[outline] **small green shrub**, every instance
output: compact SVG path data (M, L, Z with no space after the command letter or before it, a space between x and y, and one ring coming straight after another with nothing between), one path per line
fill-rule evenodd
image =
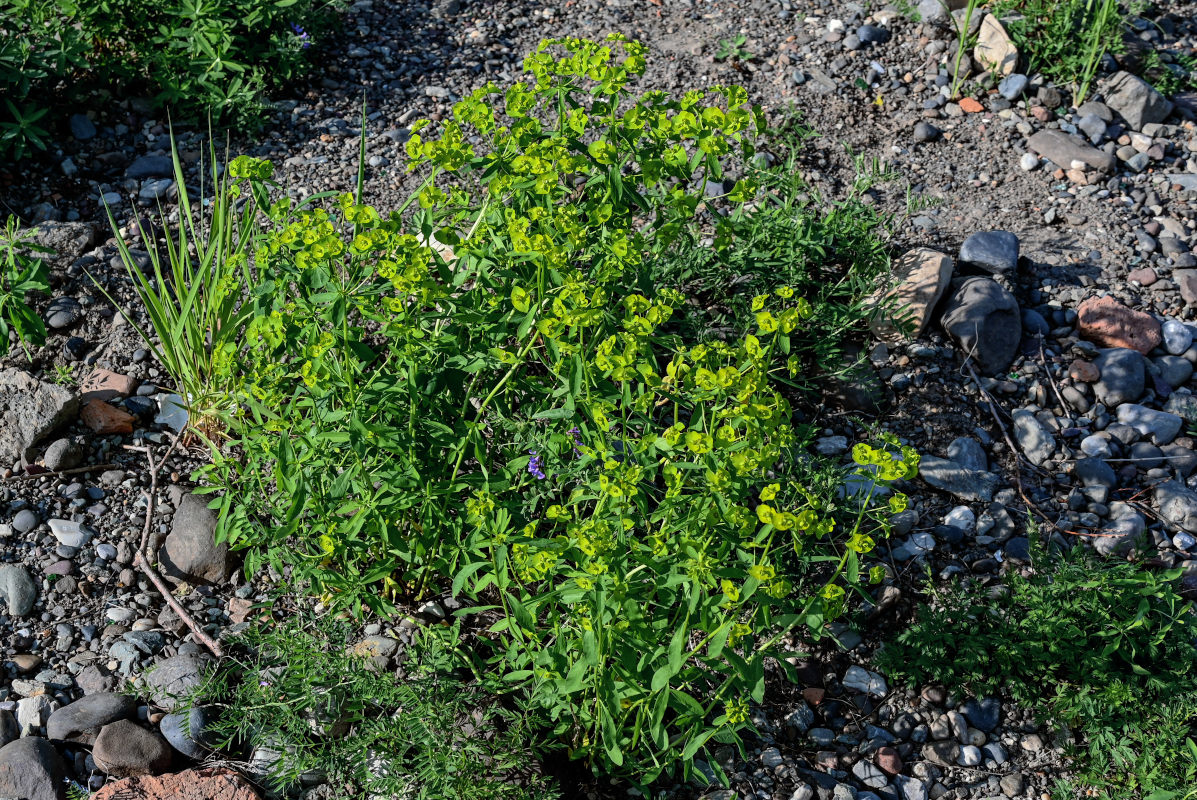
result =
M1142 76L1158 91L1167 98L1179 92L1197 87L1197 57L1181 53L1171 61L1165 62L1158 50L1150 49L1145 53L1141 70Z
M505 90L490 84L458 103L435 139L417 131L408 144L411 166L426 175L414 216L384 215L347 193L328 206L273 199L270 164L243 156L232 161L214 203L218 223L242 195L250 200L226 223L196 233L189 209L168 261L191 271L139 280L158 338L201 357L220 352L224 399L204 407L229 438L212 437L213 463L196 476L221 495L219 538L246 552L248 572L271 563L336 608L387 614L428 595L452 593L476 603L459 614L477 628L483 668L544 712L555 735L598 770L647 782L678 768L687 775L710 740L732 742L747 724L749 703L763 699L766 662L784 664L781 642L800 627L817 636L844 607L847 591L878 572L863 562L902 496L880 506L837 494L844 470L811 468L797 450L807 432L794 424L789 394L812 364L806 327L828 301L762 278L728 338L697 341L676 317L689 301L680 289L658 284L653 270L706 237L724 258L754 230L737 210L766 198L767 175L745 176L724 197L705 197L701 187L722 180L725 160L751 161L764 120L740 88L632 96L625 84L644 71L644 47L615 36L608 45L574 39L546 42L524 62L529 78ZM863 484L882 487L914 473L918 455L895 440L854 450ZM205 283L239 280L246 293L224 289L219 323L190 323L181 287L203 296ZM836 218L817 231L817 242L877 249L857 221ZM828 277L812 263L828 255L814 246L806 261L786 268L809 288ZM188 361L166 367L186 387ZM183 262L188 236L199 257ZM775 262L801 255L789 244Z
M0 356L9 353L9 334L14 331L28 356L28 344L39 346L45 342L46 330L42 319L28 303L27 297L32 291L45 292L49 291L48 270L43 260L37 257L37 252L50 252L32 243L30 232L21 231L16 218L9 218L0 237Z
M1084 102L1104 54L1123 52L1124 13L1117 0L996 0L993 11L1000 17L1012 15L1008 28L1009 34L1022 55L1028 59L1032 70L1041 72L1057 83L1074 87L1074 105L1079 106Z
M254 624L230 642L231 659L213 672L186 702L184 710L202 707L215 721L204 733L204 740L226 752L249 753L261 746L282 755L270 767L267 783L279 791L298 785L304 773L320 773L349 796L405 797L415 800L551 800L559 795L533 768L543 744L529 713L502 705L494 696L499 687L459 673L458 628L418 630L413 644L402 657L402 677L373 670L365 657L351 655L350 627L327 617L302 616L280 624Z
M731 59L735 62L751 60L755 56L745 48L747 37L743 34L739 34L733 39L725 39L721 40L720 45L714 57L718 61Z
M1011 571L1003 594L995 598L978 586L954 586L942 592L929 585L933 603L920 607L915 623L881 651L878 663L890 675L916 683L937 682L978 692L1007 691L1020 706L1036 710L1044 719L1070 726L1083 734L1084 746L1077 752L1080 781L1122 798L1137 793L1159 800L1176 798L1197 779L1197 731L1197 680L1194 639L1197 634L1192 608L1176 591L1180 570L1152 572L1130 563L1098 561L1075 550L1071 554L1050 556L1037 552L1033 572L1027 577Z
M294 79L308 69L307 48L335 26L340 0L88 0L0 0L0 93L6 98L0 109L0 150L20 159L30 146L44 150L49 112L86 99L98 91L149 94L157 106L171 109L178 120L210 118L217 123L242 128L254 127L266 110L264 92Z

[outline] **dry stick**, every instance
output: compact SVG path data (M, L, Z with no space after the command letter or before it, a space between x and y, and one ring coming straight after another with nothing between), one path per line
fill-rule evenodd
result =
M1054 378L1051 373L1051 369L1047 362L1044 349L1042 337L1039 341L1039 354L1041 363L1046 377L1053 390L1062 410L1066 413L1069 407L1065 402Z
M1038 514L1041 519L1054 529L1062 531L1025 493L1021 478L1021 471L1018 461L1023 458L1020 451L1015 445L1005 424L997 414L995 408L995 402L991 394L982 386L976 373L971 364L967 363L965 365L971 378L984 399L989 412L1001 431L1007 445L1016 459L1014 474L1017 489L1021 498L1028 507Z
M118 464L108 463L61 470L48 470L41 472L23 474L11 476L3 480L28 480L42 477L74 474L92 471L118 468Z
M165 582L153 567L145 553L145 548L148 542L153 516L158 472L179 442L179 437L175 436L161 459L155 464L150 445L139 447L124 445L125 449L143 452L147 458L151 483L147 496L146 517L139 544L133 562L142 570L165 599L167 603L190 630L196 639L218 658L223 657L223 651L220 645L204 632L188 611L178 602Z

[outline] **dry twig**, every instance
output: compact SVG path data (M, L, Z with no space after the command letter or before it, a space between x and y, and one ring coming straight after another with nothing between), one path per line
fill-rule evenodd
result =
M179 437L175 436L161 459L155 463L150 445L139 447L125 445L126 449L143 452L148 462L151 485L147 493L146 515L140 541L135 555L134 562L150 580L172 609L190 630L196 639L218 658L223 657L223 651L219 643L211 638L173 595L170 589L152 565L145 551L152 523L155 500L158 483L157 479L160 468L167 460L179 442Z

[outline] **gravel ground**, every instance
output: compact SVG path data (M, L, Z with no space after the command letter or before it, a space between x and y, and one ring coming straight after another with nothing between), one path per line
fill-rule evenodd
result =
M955 697L938 687L895 690L868 668L877 645L909 620L924 563L942 578L959 573L990 584L1027 559L1026 509L1031 502L1051 538L1120 556L1139 546L1160 566L1184 566L1186 591L1197 592L1197 461L1187 429L1197 423L1193 384L1197 258L1193 256L1197 163L1194 97L1178 96L1161 117L1158 100L1105 79L1084 109L1070 109L1068 94L1033 74L972 92L979 104L948 102L945 89L955 33L945 19L917 21L881 3L720 1L439 2L431 6L360 0L349 9L344 34L321 50L312 84L284 97L266 130L228 148L275 160L282 180L296 197L353 186L363 92L367 103L368 202L396 207L409 189L402 148L413 119L443 117L457 98L489 80L508 82L540 38L624 32L651 47L645 87L679 91L716 83L739 83L775 117L791 106L815 129L803 176L828 197L843 197L856 176L854 155L879 159L896 175L867 198L894 219L891 245L906 288L930 288L919 309L928 326L916 341L862 343L870 357L849 398L874 397L831 412L815 449L843 457L863 432L855 418L870 415L927 455L888 553L890 573L871 606L837 629L838 645L820 647L796 664L802 685L785 685L755 715L760 734L744 759L729 748L716 754L734 784L727 790L692 784L661 789L675 798L1040 798L1066 771L1063 734L1044 729L1002 698ZM53 335L29 360L14 352L0 376L0 467L0 591L9 613L0 615L0 747L0 781L0 793L43 797L15 781L70 779L96 789L122 775L121 759L152 758L154 746L133 747L137 736L95 735L128 717L161 731L174 749L174 772L191 763L168 700L148 684L141 703L122 704L109 693L163 661L184 680L199 668L203 649L132 561L143 527L175 566L179 600L215 636L237 628L271 583L245 584L231 556L207 543L213 522L186 496L197 454L176 450L164 467L148 527L146 445L160 458L179 419L135 330L86 276L92 274L124 304L131 296L103 216L103 201L121 209L121 236L143 254L150 206L173 199L165 124L136 99L88 109L47 153L17 166L0 164L0 207L40 226L41 240L58 251L44 313ZM1136 23L1127 64L1142 47L1194 52L1197 4L1174 1ZM719 42L741 34L753 60L715 60ZM204 141L194 129L176 130L193 176ZM566 796L626 796L622 788L589 781L566 789ZM53 421L54 432L30 447L29 437ZM33 395L44 401L33 412L21 404Z

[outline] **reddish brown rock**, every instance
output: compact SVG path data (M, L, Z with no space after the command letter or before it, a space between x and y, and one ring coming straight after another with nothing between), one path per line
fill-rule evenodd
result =
M812 705L819 705L822 701L825 694L825 689L818 687L809 687L802 690L802 694L805 700Z
M1031 108L1031 114L1038 121L1044 123L1048 122L1051 118L1052 115L1049 109L1043 106L1035 106Z
M96 367L80 385L81 397L85 402L93 399L97 399L105 401L120 397L127 397L135 391L138 383L135 378Z
M1154 269L1149 267L1137 269L1129 273L1127 277L1128 281L1136 282L1140 285L1146 287L1150 286L1158 280L1158 276Z
M245 622L248 618L252 609L253 605L252 601L245 599L233 597L229 600L227 605L229 616L233 623L238 624Z
M975 99L970 97L964 97L959 103L960 108L966 113L979 113L985 110L982 104Z
M1075 359L1069 367L1068 373L1069 377L1076 381L1087 383L1093 383L1100 379L1100 371L1096 365L1082 359Z
M80 413L80 419L95 433L104 435L113 434L125 434L132 433L135 417L117 408L102 400L92 399L85 404Z
M1128 308L1111 297L1089 297L1078 309L1078 329L1081 337L1105 347L1134 349L1145 355L1162 342L1161 324L1149 314Z
M880 747L876 754L876 764L882 771L891 776L899 774L903 767L903 762L898 753L894 748L887 746Z
M201 769L160 776L144 776L129 778L108 784L91 796L91 800L260 800L260 796L247 781L236 773L226 769Z

